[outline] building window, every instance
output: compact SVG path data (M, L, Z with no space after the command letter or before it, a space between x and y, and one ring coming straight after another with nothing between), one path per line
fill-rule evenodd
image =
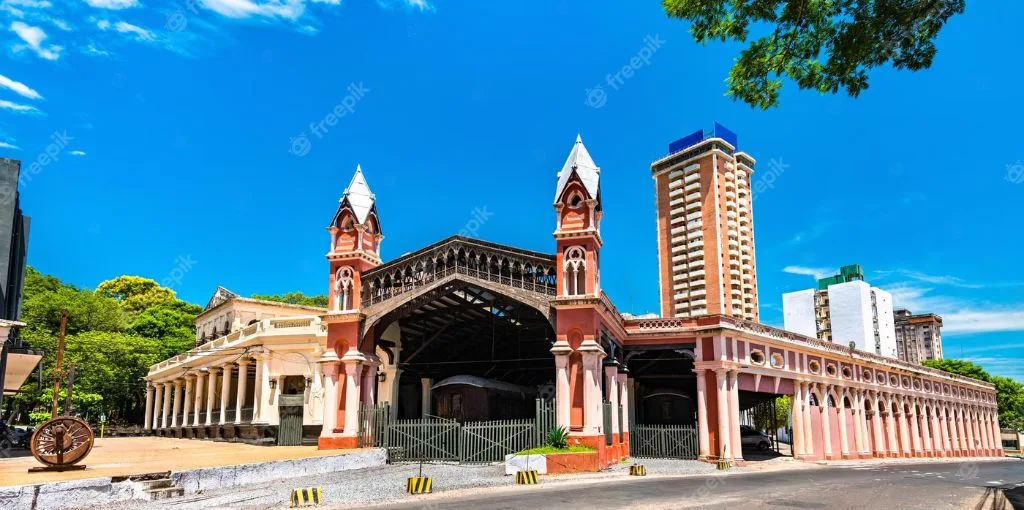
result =
M586 252L581 246L575 246L567 249L565 254L563 270L564 274L564 293L569 296L586 294Z
M344 311L352 309L353 301L354 271L352 267L346 266L338 269L335 276L335 302L334 311Z

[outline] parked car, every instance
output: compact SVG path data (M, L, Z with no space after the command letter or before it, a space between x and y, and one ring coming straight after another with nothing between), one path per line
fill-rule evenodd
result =
M762 452L772 448L772 439L766 434L751 427L743 424L740 428L741 436L741 445L744 447L755 447Z

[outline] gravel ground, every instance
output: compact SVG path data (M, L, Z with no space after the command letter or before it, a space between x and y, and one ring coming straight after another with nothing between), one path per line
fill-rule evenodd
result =
M395 464L381 467L347 471L330 474L271 481L264 484L215 490L179 498L149 502L125 502L103 507L111 510L130 509L164 509L170 507L183 510L217 508L267 508L288 507L291 489L303 487L322 487L326 505L359 507L373 504L399 501L412 497L405 494L406 479L419 474L419 466L414 464ZM422 473L433 478L433 493L438 493L466 489L515 485L513 477L504 475L504 464L480 465L424 464ZM694 474L706 474L715 472L715 466L702 462L664 459L644 459L637 461L647 467L648 476ZM585 479L622 478L628 477L628 463L622 463L602 472L540 477L540 484L568 483Z

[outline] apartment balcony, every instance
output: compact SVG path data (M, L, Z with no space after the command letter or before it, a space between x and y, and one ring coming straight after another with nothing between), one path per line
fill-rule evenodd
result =
M744 223L741 223L738 228L738 231L742 234L750 234L751 231L750 226Z
M690 213L685 216L688 221L697 220L701 218L701 213L702 212L698 211L696 212Z
M727 220L726 224L728 228L732 230L736 230L738 227L738 223L734 220L729 219L731 220Z
M699 308L691 308L689 313L694 316L699 315L703 315L707 314L707 310L704 306Z
M684 178L684 183L690 183L699 180L700 176L699 167L696 168L688 169L687 168L687 172Z
M678 188L681 189L684 184L684 180L682 179L678 179L678 178L670 181L669 186L669 188L674 190Z
M699 212L703 203L699 201L687 202L685 206L685 212L690 213Z
M691 300L690 305L692 307L706 307L707 303L707 299L699 299L697 300Z
M723 174L726 180L731 180L735 179L735 174L732 170L728 170L723 173Z
M688 248L692 248L696 249L699 248L703 248L704 244L703 239L701 238L697 238L699 239L692 240L687 243Z
M751 283L744 283L742 286L743 290L750 292L752 292L754 287L753 286Z
M685 195L685 199L687 202L694 201L699 201L701 197L701 196L700 192L692 192Z
M681 195L685 193L684 189L681 187L672 188L670 185L670 189L669 196L671 197L675 197Z
M697 270L691 270L689 274L691 279L691 288L696 285L703 285L704 281L703 279L705 275L705 272L702 268Z
M688 298L690 294L689 292L677 292L673 297L677 300Z
M688 217L686 218L688 221L686 227L688 232L690 232L702 229L703 224L701 219L692 220Z
M726 187L725 196L729 201L735 201L736 197L736 193L728 188L729 187Z
M698 248L694 250L687 252L687 260L690 261L699 259L703 259L704 253L703 249Z
M735 269L730 269L729 273L731 277L736 278L734 279L739 279L741 278L741 274L739 270Z
M736 220L737 218L737 214L734 210L730 209L727 209L726 213L726 217L730 220Z
M684 189L687 193L700 190L700 182L698 181L694 181L687 184L686 185Z

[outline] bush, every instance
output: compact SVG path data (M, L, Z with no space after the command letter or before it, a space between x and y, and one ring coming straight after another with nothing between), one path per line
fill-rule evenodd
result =
M33 426L37 426L50 419L51 415L50 411L32 411L29 415L30 422Z
M560 449L564 449L568 447L568 432L564 427L556 426L549 431L547 445Z

